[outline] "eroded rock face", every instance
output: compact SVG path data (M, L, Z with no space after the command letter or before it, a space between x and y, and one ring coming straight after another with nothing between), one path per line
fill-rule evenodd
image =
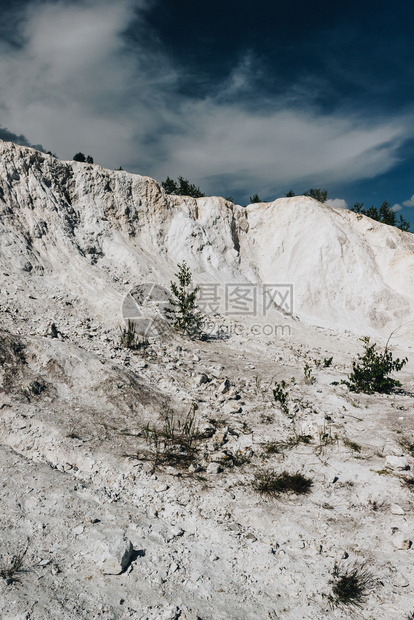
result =
M325 206L308 197L285 198L244 208L218 197L192 198L168 196L157 182L149 178L77 162L66 162L27 148L0 141L0 210L1 266L7 272L22 271L34 278L47 277L46 287L62 283L67 292L75 291L94 312L115 315L119 310L119 288L115 282L129 282L132 287L154 281L167 287L179 261L186 260L198 282L283 284L293 286L293 303L287 303L282 294L274 296L274 307L282 314L293 314L308 321L335 328L391 330L397 325L408 323L414 312L414 235L375 222L361 215ZM220 293L223 313L225 292Z

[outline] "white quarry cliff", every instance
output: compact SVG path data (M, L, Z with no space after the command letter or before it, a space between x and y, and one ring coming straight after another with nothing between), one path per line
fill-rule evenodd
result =
M252 204L245 208L216 197L194 198L167 196L159 184L150 178L76 162L64 162L31 149L0 142L1 263L9 271L27 269L42 289L43 282L58 281L108 316L118 314L119 302L110 275L134 283L151 280L167 285L179 261L186 260L197 282L261 282L293 285L294 313L301 321L337 329L350 329L360 333L381 331L385 334L401 326L402 333L414 334L414 236L354 213L325 206L308 197L281 198L271 203Z

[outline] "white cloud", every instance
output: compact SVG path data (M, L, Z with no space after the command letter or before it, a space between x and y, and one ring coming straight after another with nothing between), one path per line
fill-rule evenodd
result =
M228 100L241 95L251 94L252 89L252 84L256 82L262 78L260 67L260 63L252 51L247 51L232 70L224 83L220 83L214 94L216 102Z
M402 206L397 203L395 204L391 207L391 209L393 212L397 212L401 210L402 208Z
M185 170L187 176L200 180L200 173L205 176L203 187L208 190L217 186L217 178L237 189L248 187L262 195L269 195L282 181L288 189L292 183L319 183L314 179L322 179L322 183L366 178L387 170L396 162L395 149L404 136L404 127L397 123L391 123L370 127L363 126L349 119L331 117L320 120L313 115L287 110L280 110L265 115L244 110L235 104L219 105L211 99L206 101L186 104L182 109L181 132L166 136L163 141L165 150L168 154L165 164L158 167L163 177L169 172L175 175Z
M348 209L348 205L346 201L344 199L340 199L336 198L337 199L328 199L325 204L334 208L344 209Z
M407 207L414 207L414 193L409 200L403 202L403 205Z
M155 51L140 49L137 56L125 40L124 32L136 17L137 3L130 0L82 0L78 2L47 2L28 8L20 25L21 48L2 46L0 53L0 97L1 123L24 133L32 141L41 142L60 156L69 158L79 150L86 150L106 165L114 165L134 156L138 151L140 139L147 129L155 129L160 123L158 83L164 82L164 94L174 79L174 73L166 58Z
M248 52L220 87L216 84L209 98L183 95L177 87L182 77L182 69L174 65L155 38L136 36L134 44L124 35L127 28L134 22L134 32L140 34L145 27L145 9L150 2L133 0L101 0L49 1L32 5L15 25L21 45L17 47L3 43L0 48L0 123L57 153L60 157L70 158L79 150L92 154L97 162L109 167L123 166L159 179L182 174L208 193L257 192L270 200L282 186L286 192L293 183L297 188L372 177L388 170L396 163L396 150L407 137L407 119L370 123L342 114L319 116L314 112L299 112L290 105L288 96L272 103L272 108L257 95L257 105L246 108L238 94L248 92L256 78L258 60Z

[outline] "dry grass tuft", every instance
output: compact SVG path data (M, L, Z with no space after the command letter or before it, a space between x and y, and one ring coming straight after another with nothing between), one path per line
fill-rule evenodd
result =
M260 493L274 497L277 497L281 494L287 493L304 494L309 493L313 483L311 479L298 472L292 474L285 471L279 474L269 471L263 471L256 473L253 483L253 488Z
M340 569L336 563L332 574L333 578L333 583L331 601L335 606L348 606L361 607L368 595L375 585L375 578L371 572L364 563L356 563L345 569Z

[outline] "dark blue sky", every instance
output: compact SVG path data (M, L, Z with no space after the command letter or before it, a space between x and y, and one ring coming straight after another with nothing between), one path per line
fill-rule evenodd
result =
M310 187L327 187L330 197L351 205L356 201L378 205L384 200L405 207L399 212L414 223L414 34L414 2L354 1L343 3L316 1L274 2L162 0L77 0L12 3L0 0L0 126L69 160L77 150L92 154L97 162L109 167L119 167L158 178L182 175L199 185L207 193L230 196L243 205L254 192L270 201L291 188L298 193Z
M148 16L148 20L165 48L178 64L185 67L201 92L207 93L229 74L242 55L249 52L257 56L261 71L257 81L259 93L252 91L249 95L275 96L282 95L303 80L312 82L315 89L310 101L298 101L298 105L315 104L327 114L339 105L354 108L358 101L366 111L371 108L373 114L402 108L411 103L414 87L414 47L413 42L414 4L410 2L369 2L348 0L339 4L330 1L252 2L194 2L190 1L158 2ZM402 97L399 89L403 86L406 91ZM186 83L190 93L192 83Z

